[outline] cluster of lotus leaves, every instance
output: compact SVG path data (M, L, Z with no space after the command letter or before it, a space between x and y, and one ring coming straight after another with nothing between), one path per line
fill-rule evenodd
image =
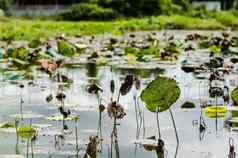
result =
M147 109L152 112L162 112L168 110L177 100L180 96L181 92L179 87L177 83L174 79L166 78L168 77L158 76L157 78L150 83L149 84L142 92L140 98L141 96L142 101L144 102Z

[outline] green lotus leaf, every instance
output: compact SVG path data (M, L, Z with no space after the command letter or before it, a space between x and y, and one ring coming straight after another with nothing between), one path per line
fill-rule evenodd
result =
M179 97L181 92L180 89L175 80L164 77L158 76L157 78L150 83L149 84L146 89L143 90L140 97L141 97L142 101L144 102L147 109L152 112L157 112L157 111L161 112L165 111L171 107L177 100Z
M58 43L58 50L59 54L69 57L72 57L75 53L76 55L76 48L71 44L67 42L62 40L63 41L58 41L57 45Z
M27 138L27 139L32 137L36 132L36 129L34 128L30 125L27 125L19 127L17 131L19 136L23 138Z
M38 48L42 43L42 41L41 40L36 38L36 39L31 40L28 45L29 45L30 48Z
M232 91L231 96L232 100L236 106L237 104L238 106L238 87L237 87Z

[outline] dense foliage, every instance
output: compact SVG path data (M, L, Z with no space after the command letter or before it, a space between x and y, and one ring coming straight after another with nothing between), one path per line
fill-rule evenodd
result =
M59 18L63 20L70 20L74 21L83 20L108 20L113 19L117 17L119 17L118 16L117 12L110 8L104 8L95 4L84 3L80 3L80 4L73 5L70 10L70 11L60 14Z
M0 9L5 10L3 11L7 11L9 6L12 4L13 0L0 0Z
M60 18L64 20L104 20L112 19L120 17L128 17L157 15L162 14L169 15L175 13L181 13L184 9L188 11L191 6L188 1L189 0L177 1L179 2L174 2L171 0L116 0L118 1L110 0L100 0L92 2L88 1L73 5L70 11L68 11L60 15Z

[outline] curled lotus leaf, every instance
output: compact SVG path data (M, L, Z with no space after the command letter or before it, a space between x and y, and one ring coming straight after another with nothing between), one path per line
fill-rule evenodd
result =
M157 78L150 83L149 84L142 92L140 98L141 96L142 101L144 102L147 109L152 112L157 112L157 111L161 112L165 111L171 107L177 100L179 97L181 92L179 87L174 79L171 79L166 77L158 76Z

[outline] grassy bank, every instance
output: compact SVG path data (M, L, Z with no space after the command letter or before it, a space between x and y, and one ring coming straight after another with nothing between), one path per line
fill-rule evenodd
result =
M99 22L88 22L84 21L78 22L71 22L59 21L59 22L47 20L28 20L9 18L4 17L0 18L0 40L28 40L40 37L45 38L55 36L60 33L64 33L69 36L84 34L90 35L104 33L121 34L125 32L136 31L160 30L163 29L195 29L208 30L225 29L229 27L236 29L238 28L238 18L234 16L229 13L220 13L215 18L204 19L178 15L168 16L159 16L146 18L136 19L121 19L115 21Z

